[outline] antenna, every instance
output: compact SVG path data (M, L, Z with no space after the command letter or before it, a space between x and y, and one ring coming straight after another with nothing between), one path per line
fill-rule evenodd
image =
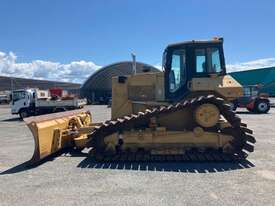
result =
M136 72L136 57L135 53L132 52L131 54L132 58L132 67L133 73L135 76Z

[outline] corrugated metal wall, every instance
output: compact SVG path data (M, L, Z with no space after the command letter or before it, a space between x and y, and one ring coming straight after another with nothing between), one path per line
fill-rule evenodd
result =
M69 93L78 94L79 94L81 84L78 84L66 82L58 82L43 80L32 79L18 78L10 77L0 76L0 91L4 91L9 90L7 91L18 89L32 88L47 89L54 87L58 87L68 91Z
M261 92L267 93L271 96L275 96L275 67L271 67L267 68L257 69L244 71L228 73L240 83L245 86L248 85L253 85L260 84L263 86L260 91Z

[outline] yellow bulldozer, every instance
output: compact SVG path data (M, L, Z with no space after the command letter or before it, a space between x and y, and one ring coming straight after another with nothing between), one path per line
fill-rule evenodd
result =
M232 161L244 159L254 150L255 139L252 135L252 132L231 109L230 102L243 95L241 85L229 75L226 72L222 38L216 38L206 41L190 41L168 45L163 54L163 71L155 73L147 72L125 76L112 77L112 119L107 121L98 123L92 123L92 116L89 111L77 110L26 118L24 120L32 132L35 142L35 150L30 163L35 164L55 153L65 148L80 150L90 148L89 154L94 156L97 161L212 161Z

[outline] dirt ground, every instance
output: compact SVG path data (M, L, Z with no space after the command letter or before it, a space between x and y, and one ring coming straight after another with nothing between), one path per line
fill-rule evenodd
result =
M25 162L31 158L34 148L34 144L31 133L22 121L10 114L9 106L0 105L0 205L101 205L250 205L275 205L275 108L271 109L269 114L258 115L248 113L244 110L239 110L238 112L243 121L252 129L257 140L254 153L250 154L247 161L232 163L178 163L174 162L160 163L97 163L85 153L69 153L63 154L34 168L26 167ZM102 121L110 118L110 109L105 106L86 106L92 112L94 121Z

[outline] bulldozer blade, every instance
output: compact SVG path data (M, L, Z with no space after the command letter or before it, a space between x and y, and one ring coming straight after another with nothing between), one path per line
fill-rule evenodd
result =
M33 155L29 163L31 165L37 164L42 160L59 151L66 148L74 147L74 137L76 136L68 132L64 136L64 131L69 131L70 123L74 120L79 120L82 126L88 126L91 122L91 116L90 112L82 109L70 111L63 112L43 115L30 117L24 119L24 121L28 127L31 131L34 139L35 146Z

